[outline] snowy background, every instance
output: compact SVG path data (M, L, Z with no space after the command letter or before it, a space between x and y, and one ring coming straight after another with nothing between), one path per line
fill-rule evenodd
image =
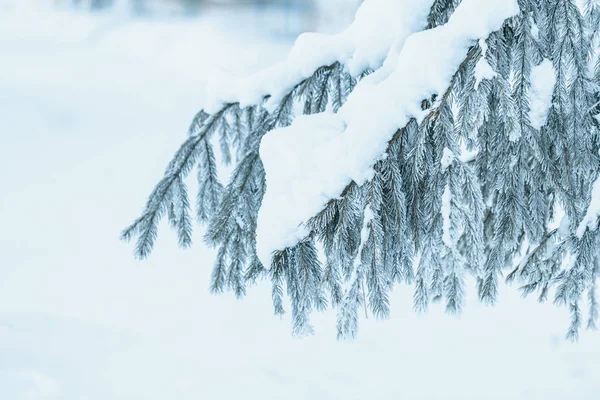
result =
M275 16L247 10L208 10L194 19L134 19L118 13L95 14L24 7L0 2L0 399L130 400L199 399L355 399L528 400L597 399L600 395L600 333L584 333L577 345L563 341L568 324L567 310L537 304L534 299L521 300L515 289L502 286L499 306L490 309L477 303L473 292L460 318L444 316L442 305L419 317L412 312L412 288L399 287L393 295L391 320L382 323L371 319L361 321L358 340L338 343L335 338L335 314L314 315L316 336L300 339L290 337L290 320L273 317L268 283L258 284L242 302L230 295L212 296L207 291L214 253L201 244L201 232L197 230L193 249L179 251L173 234L164 226L152 257L143 263L133 260L132 247L118 240L120 230L140 213L144 200L185 135L191 117L204 104L204 86L212 73L248 74L283 58L292 43L290 35L281 33Z

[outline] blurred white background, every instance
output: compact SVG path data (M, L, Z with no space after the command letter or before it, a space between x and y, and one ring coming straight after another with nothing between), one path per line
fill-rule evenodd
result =
M421 317L412 313L412 288L400 287L393 293L391 321L379 322L371 318L361 321L359 338L351 343L335 341L335 314L315 314L316 337L292 339L289 319L272 317L269 283L259 283L242 302L230 295L210 296L207 290L214 252L202 246L200 229L195 234L195 247L179 251L173 234L163 225L155 252L147 262L134 261L131 246L118 241L120 230L139 213L146 197L185 135L190 119L202 105L204 84L215 71L246 75L285 57L298 30L336 31L346 24L357 2L333 0L295 9L273 4L202 6L188 14L174 7L144 13L132 10L125 1L116 8L89 11L90 2L74 6L49 0L0 0L0 399L130 400L201 399L333 399L530 400L597 399L600 392L600 333L585 333L576 345L562 340L568 325L567 311L520 298L515 288L502 287L499 306L488 309L477 302L472 292L464 313L458 318L445 316L440 305Z
M6 10L42 10L55 9L95 12L103 11L126 15L161 17L174 16L196 16L217 8L226 9L230 12L239 12L243 10L253 10L263 17L271 16L271 23L278 18L280 27L284 27L288 33L295 33L308 30L329 31L342 30L352 19L355 11L362 0L2 0L0 7ZM269 28L268 23L264 28Z

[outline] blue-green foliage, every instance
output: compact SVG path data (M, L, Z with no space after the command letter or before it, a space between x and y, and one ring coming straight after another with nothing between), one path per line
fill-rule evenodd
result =
M521 13L505 22L503 28L489 36L485 53L477 43L472 46L444 92L423 101L422 107L428 114L420 124L413 119L393 136L384 157L375 165L373 179L361 186L352 183L306 224L311 234L294 246L274 253L271 265L262 266L255 251L257 215L265 192L265 173L259 155L260 139L271 130L292 124L296 112L310 114L339 109L356 84L340 63L322 67L291 90L271 113L260 104L240 109L239 104L226 104L213 116L201 111L194 119L188 136L149 198L143 215L122 233L125 240L137 236L136 255L147 258L156 239L158 222L166 214L183 247L191 244L190 206L184 179L196 166L199 186L196 208L198 222L207 224L206 242L218 249L211 285L212 292L230 290L243 297L247 286L263 276L271 280L275 314L285 313L285 293L290 300L294 334L310 333L309 313L331 306L338 309L338 337L355 337L361 308L380 319L390 316L389 293L395 284L415 284L414 309L424 312L432 301L442 300L448 313L459 313L463 305L466 274L476 277L480 301L493 305L497 300L500 280L518 283L525 296L535 292L544 302L553 290L555 304L568 307L572 316L568 337L576 340L582 322L581 303L587 299L589 312L585 326L595 329L599 313L595 294L600 248L600 231L588 229L581 238L574 234L590 200L591 186L599 174L600 120L600 60L596 55L600 29L600 7L597 2L588 0L583 11L571 0L519 0ZM546 124L537 130L530 120L531 72L544 59L551 60L557 79ZM210 138L219 134L220 151L225 162L237 164L226 188L217 180L217 168ZM460 1L436 0L428 20L428 30L446 22ZM483 56L497 75L476 83L475 67ZM559 208L566 214L559 229L550 229ZM460 157L463 148L476 151L475 157ZM442 208L448 207L449 223L446 228ZM441 162L447 152L455 156L449 161ZM451 200L443 205L444 194Z

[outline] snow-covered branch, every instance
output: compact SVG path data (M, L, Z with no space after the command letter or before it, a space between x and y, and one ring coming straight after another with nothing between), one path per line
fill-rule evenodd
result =
M337 197L349 182L353 181L360 185L371 177L373 164L385 153L388 142L398 130L406 125L411 118L423 119L427 114L421 110L422 100L445 92L454 74L471 46L502 26L505 20L517 14L519 10L517 0L464 0L447 24L434 29L397 38L382 68L360 82L338 114L328 113L297 118L292 126L271 132L262 140L261 155L266 171L267 189L259 215L257 231L257 252L263 264L268 265L273 251L292 246L308 233L302 224L321 210L329 199ZM423 26L426 15L404 13L400 24L416 27Z
M406 38L412 33L424 28L433 0L366 0L358 9L354 22L342 33L334 35L307 33L300 35L286 59L270 68L251 76L235 77L228 75L211 79L207 92L210 102L205 109L209 112L215 112L225 103L239 103L242 107L259 104L268 97L267 108L273 109L281 100L295 86L312 75L318 68L340 62L355 77L367 70L377 70L386 58L391 46L398 43L401 38Z
M477 278L480 301L494 304L503 270L513 269L508 279L519 283L525 295L538 290L543 301L556 286L555 304L570 306L572 317L569 338L575 338L581 322L579 305L586 290L593 312L598 306L593 292L598 272L597 187L600 126L596 120L600 81L600 57L595 53L600 9L595 3L583 11L573 1L497 0L365 0L352 27L336 36L303 35L285 61L252 77L215 79L209 91L214 101L194 118L189 135L149 199L144 214L124 234L124 238L138 237L137 255L146 256L152 248L161 216L167 215L183 246L190 243L189 205L184 179L194 166L198 171L197 217L208 226L205 242L219 248L211 288L216 293L228 288L240 296L260 276L270 275L275 313L284 313L284 291L291 301L293 331L299 334L310 332L309 313L325 308L328 294L332 306L338 308L338 336L356 335L360 306L382 319L389 315L388 293L396 283L415 283L414 308L424 312L432 300L444 299L449 314L461 311L466 273ZM217 133L224 162L237 161L226 188L217 179L212 137ZM565 214L559 230L552 227L558 209ZM594 326L598 313L591 312L587 326ZM322 245L325 258L317 252L317 241Z

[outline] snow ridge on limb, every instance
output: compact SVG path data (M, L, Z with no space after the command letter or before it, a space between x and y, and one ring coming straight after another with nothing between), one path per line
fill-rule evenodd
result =
M266 108L271 110L279 104L282 98L298 84L311 76L318 68L338 62L345 66L351 76L357 77L365 71L379 69L391 46L401 38L405 38L412 33L425 28L427 16L434 0L366 0L358 9L354 22L344 31L335 35L312 33L305 33L299 36L286 59L270 68L251 76L239 77L226 76L221 79L213 79L208 87L207 96L211 101L205 110L214 113L227 103L239 103L241 107L259 104L267 97Z
M289 127L274 131L263 139L260 152L266 172L267 189L259 215L257 233L257 252L264 265L269 265L272 252L291 246L308 234L304 223L321 210L330 198L336 198L351 180L360 186L373 176L373 166L385 151L395 132L406 125L412 117L419 122L427 115L421 108L422 100L444 92L471 45L501 27L505 20L517 14L519 10L517 1L495 0L464 0L446 24L431 30L416 33L406 38L402 37L395 43L382 68L359 83L337 114L329 113L299 118ZM409 21L408 25L419 25ZM281 210L286 210L284 217Z

